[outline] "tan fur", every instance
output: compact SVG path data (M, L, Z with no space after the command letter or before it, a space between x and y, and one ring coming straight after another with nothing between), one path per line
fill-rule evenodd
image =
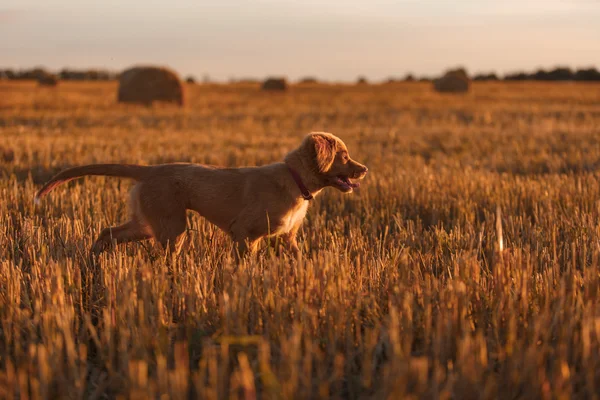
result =
M349 158L346 146L341 140L332 134L320 132L309 134L298 148L290 152L282 162L259 167L223 168L181 163L147 166L115 164L105 164L76 167L63 171L50 180L36 195L36 200L60 184L84 175L102 175L128 177L137 181L130 194L131 219L123 225L104 229L92 247L92 254L98 255L109 246L112 240L121 243L154 238L166 249L178 252L181 241L181 234L186 230L186 210L193 210L229 234L235 242L236 255L256 251L260 239L269 236L280 236L287 249L297 256L299 250L296 240L296 234L305 216L309 203L302 195L288 168L295 170L308 190L315 196L324 188L330 186L347 193L352 192L352 188L335 178L339 176L361 180L366 174L367 168Z

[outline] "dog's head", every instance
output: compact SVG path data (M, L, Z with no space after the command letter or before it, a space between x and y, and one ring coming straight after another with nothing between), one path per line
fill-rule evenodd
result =
M316 177L324 187L331 186L345 193L351 193L353 189L359 186L359 182L352 181L364 178L368 170L366 166L359 163L351 159L347 148L343 141L337 137L329 133L321 132L316 132L307 135L300 147L301 153L309 160L303 159L304 163L312 164L311 169Z

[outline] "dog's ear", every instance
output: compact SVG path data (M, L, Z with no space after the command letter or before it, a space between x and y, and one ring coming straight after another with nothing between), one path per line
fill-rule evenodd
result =
M311 135L312 143L314 147L315 155L315 160L317 164L319 172L324 172L328 171L331 167L334 161L336 153L336 147L335 142L323 135L316 134Z

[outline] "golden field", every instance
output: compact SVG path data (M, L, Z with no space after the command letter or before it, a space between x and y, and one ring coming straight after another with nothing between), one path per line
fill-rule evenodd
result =
M166 106L145 107L116 104L116 83L61 83L53 89L26 82L0 82L0 398L143 398L344 399L595 398L600 389L600 85L579 83L476 83L467 95L440 95L426 83L399 83L380 85L294 85L287 93L265 93L252 84L187 85L188 104L182 109ZM89 247L102 228L124 222L129 181L112 178L87 178L62 186L34 207L33 194L42 183L64 167L88 163L120 162L149 164L182 161L232 166L255 165L278 161L311 130L330 131L347 142L352 157L370 167L360 189L348 196L328 189L311 204L299 241L304 255L301 261L275 257L267 248L234 270L229 237L191 213L186 248L176 259L166 259L149 243L118 246L101 257L101 271L92 287L82 286Z

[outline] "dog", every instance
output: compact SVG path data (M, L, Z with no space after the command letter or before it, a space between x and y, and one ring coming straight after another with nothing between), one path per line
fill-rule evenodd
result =
M91 256L96 257L108 248L113 240L119 243L134 242L153 238L167 251L180 252L182 235L186 229L186 210L196 211L207 220L229 234L234 243L234 257L238 260L246 254L256 253L261 238L277 236L288 251L297 257L300 253L296 238L297 233L305 217L310 201L326 187L332 187L344 193L350 193L360 185L355 180L363 179L367 173L367 167L351 159L346 146L342 140L332 134L324 132L313 132L306 136L300 146L286 155L283 162L258 167L226 168L186 163L174 163L150 166L119 164L94 164L67 169L57 174L35 194L36 205L43 196L59 185L82 176L95 175L131 178L137 182L131 191L129 200L130 220L122 225L103 229L91 249Z

